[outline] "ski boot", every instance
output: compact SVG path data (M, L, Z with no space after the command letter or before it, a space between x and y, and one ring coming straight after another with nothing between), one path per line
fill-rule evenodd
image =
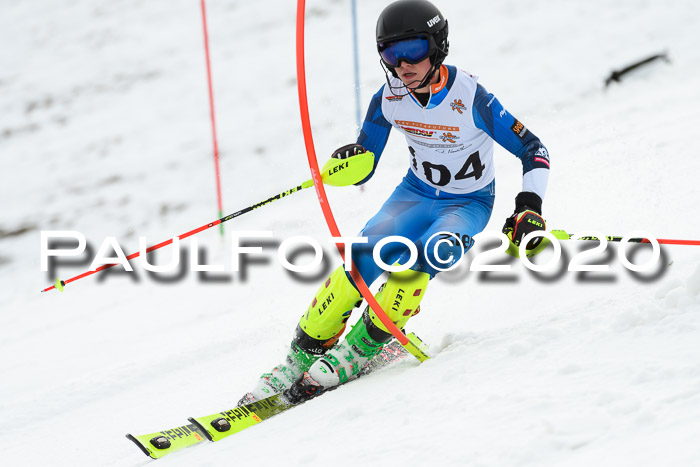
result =
M322 386L310 376L308 372L304 372L290 387L283 392L283 398L290 404L294 405L304 402L321 394L324 390L323 386Z
M345 331L346 324L353 309L361 304L361 297L359 293L348 279L342 266L335 270L319 289L315 295L308 309L302 316L297 327L293 341L284 362L261 376L255 388L241 399L238 404L248 403L283 392L302 376L320 356L324 355L339 339Z
M357 377L363 369L382 349L383 345L393 337L371 308L367 306L360 321L355 324L344 340L311 365L308 371L310 378L325 389L348 381ZM429 280L429 274L409 270L392 273L377 295L377 301L390 318L399 328L403 328L410 317L418 313L420 309L419 305Z
M263 373L258 380L256 386L252 391L247 393L239 400L238 405L245 405L271 396L282 392L298 379L320 356L307 352L294 341L292 343L283 363L276 366L269 372Z

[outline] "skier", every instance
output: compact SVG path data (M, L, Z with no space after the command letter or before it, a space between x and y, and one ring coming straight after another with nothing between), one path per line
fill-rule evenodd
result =
M387 81L372 98L358 141L335 150L332 157L345 159L371 150L375 155L375 170L392 128L405 135L408 145L409 171L374 217L370 219L359 235L368 239L367 244L353 246L352 261L365 282L371 285L384 271L373 261L372 250L379 240L391 235L403 236L415 243L418 253L417 261L409 270L391 273L375 299L400 330L417 313L430 279L458 260L473 245L473 237L485 228L491 215L494 197L493 141L497 142L521 160L523 167L522 191L515 197L515 210L505 223L503 231L516 246L527 233L546 228L541 213L549 172L549 154L539 139L511 114L471 74L442 63L448 53L448 23L440 11L427 0L399 0L388 5L379 16L376 29L376 44ZM255 389L241 398L241 403L251 402L281 392L291 402L303 401L353 377L379 352L392 336L371 308L367 307L358 322L340 343L352 310L361 304L362 298L351 277L341 265L323 283L300 320L284 362L261 376ZM408 247L400 243L390 243L381 249L381 258L386 264L405 263L409 258Z

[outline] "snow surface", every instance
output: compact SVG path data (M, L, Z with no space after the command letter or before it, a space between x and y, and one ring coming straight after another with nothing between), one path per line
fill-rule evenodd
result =
M135 263L136 272L86 278L69 285L65 292L38 293L54 279L39 268L40 230L80 230L96 249L106 236L116 236L127 254L137 250L139 235L155 243L217 219L199 1L2 0L0 11L0 334L0 465L38 466L144 465L149 462L123 435L154 432L232 406L261 373L279 361L324 272L305 282L293 279L274 261L251 265L245 278L230 272L231 231L274 230L277 240L307 234L327 245L328 232L311 189L226 223L226 241L213 229L195 236L211 264L227 265L228 280L202 282L193 271L173 283L156 282ZM567 273L534 275L515 262L511 273L483 275L463 269L435 279L411 328L429 344L434 358L420 366L414 360L357 382L220 443L190 448L158 461L160 465L255 465L700 466L700 248L667 246L656 274L636 276L622 268L612 245L599 259L612 267L608 274ZM693 0L636 0L561 2L551 0L474 2L443 0L438 4L450 22L451 53L447 61L471 72L547 145L554 165L544 208L549 227L577 232L590 229L619 236L640 228L663 238L698 238L700 91L700 6ZM208 2L225 212L230 213L298 184L309 177L298 112L294 41L295 1ZM349 1L307 1L306 56L310 111L319 159L355 136ZM355 235L405 173L407 152L401 136L393 135L374 180L364 188L327 189L342 233ZM358 1L362 106L384 81L373 46L374 21L387 1ZM498 194L488 231L499 230L520 187L520 162L497 148ZM666 50L672 63L656 62L605 90L602 83L612 70ZM64 279L88 270L88 263L58 269ZM328 245L328 269L340 262ZM164 262L171 254L164 249L156 258ZM579 251L569 243L566 259Z

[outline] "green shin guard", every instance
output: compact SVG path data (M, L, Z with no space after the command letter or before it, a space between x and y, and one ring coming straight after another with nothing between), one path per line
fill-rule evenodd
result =
M294 341L299 347L313 354L323 354L335 344L344 331L347 322L353 309L361 303L361 295L347 278L343 265L335 270L317 292L310 306L301 318L295 334Z

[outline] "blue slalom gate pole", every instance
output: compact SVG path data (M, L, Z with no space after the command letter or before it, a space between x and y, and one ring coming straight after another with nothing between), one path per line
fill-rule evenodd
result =
M354 68L355 94L356 112L356 125L358 136L360 132L362 120L361 119L361 98L360 93L359 70L358 44L357 21L357 0L351 0L352 32L353 30Z

